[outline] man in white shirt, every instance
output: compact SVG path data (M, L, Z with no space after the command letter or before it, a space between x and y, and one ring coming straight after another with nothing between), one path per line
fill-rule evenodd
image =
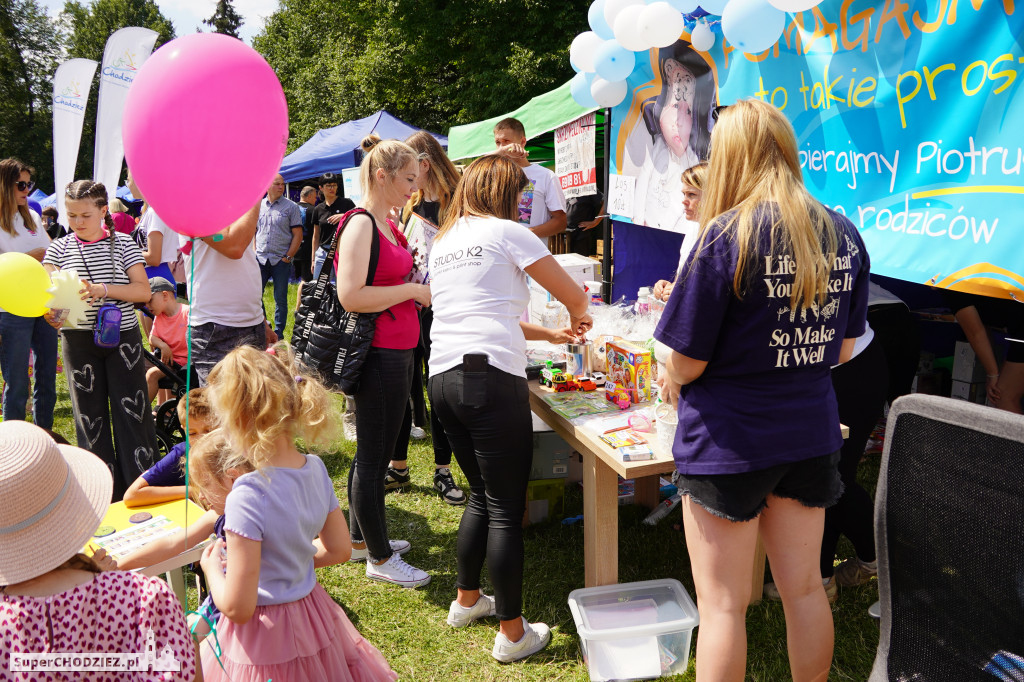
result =
M515 118L505 118L497 123L494 129L495 144L498 152L506 156L522 168L528 179L529 183L521 195L519 211L519 223L526 225L542 240L566 230L566 207L565 200L555 174L551 171L537 164L529 162L525 147L527 140L523 124Z
M218 234L195 240L186 258L186 271L189 275L190 324L192 337L192 360L203 386L214 365L237 346L246 344L262 350L278 339L266 322L262 304L262 288L260 267L252 244L256 231L260 205L257 204L233 224Z

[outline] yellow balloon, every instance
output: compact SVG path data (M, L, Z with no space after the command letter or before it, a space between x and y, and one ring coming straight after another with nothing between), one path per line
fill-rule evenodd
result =
M27 254L19 253L0 253L0 307L11 314L27 317L37 317L43 315L48 309L46 304L52 296L46 291L51 285L50 277L41 263Z

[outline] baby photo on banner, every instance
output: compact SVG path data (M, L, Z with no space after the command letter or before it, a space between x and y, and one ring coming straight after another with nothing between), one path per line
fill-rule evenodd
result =
M681 172L707 158L713 121L712 114L717 100L715 79L710 65L685 39L670 46L638 55L637 66L629 80L633 92L614 112L622 111L621 124L614 147L614 173L635 178L632 216L623 216L633 223L676 232L686 232L693 223L685 219L681 201L682 191Z

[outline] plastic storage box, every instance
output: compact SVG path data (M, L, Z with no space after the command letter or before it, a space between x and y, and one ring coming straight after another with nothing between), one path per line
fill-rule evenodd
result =
M649 679L683 673L688 669L692 631L699 621L696 605L682 585L675 579L654 580L581 589L571 591L568 601L581 642L581 647L590 677L594 681Z

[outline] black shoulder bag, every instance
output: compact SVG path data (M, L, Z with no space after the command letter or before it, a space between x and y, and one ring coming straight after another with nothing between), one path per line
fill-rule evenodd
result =
M291 342L297 358L302 364L316 372L326 386L350 395L358 391L362 368L368 355L376 329L376 320L381 313L358 313L345 310L338 299L335 285L330 279L338 243L342 231L353 216L361 213L369 216L373 225L370 255L366 280L366 286L372 286L380 251L380 236L373 216L363 209L354 209L345 214L332 240L324 265L314 286L304 285L294 316L294 324Z

